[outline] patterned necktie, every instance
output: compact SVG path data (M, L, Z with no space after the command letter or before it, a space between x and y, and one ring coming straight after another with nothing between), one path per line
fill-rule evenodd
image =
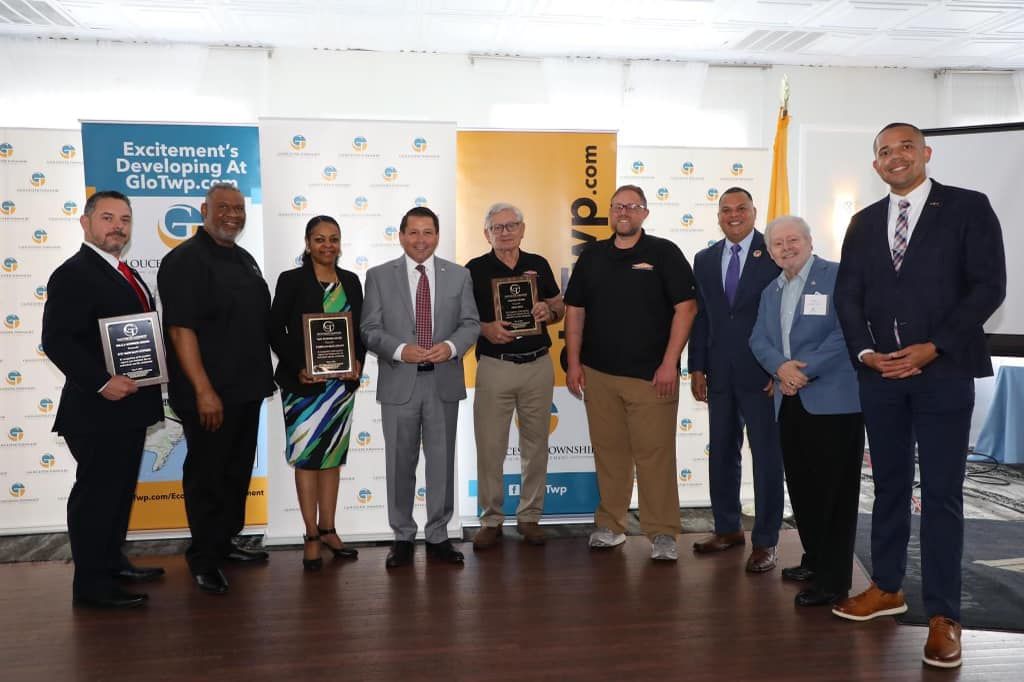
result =
M430 288L429 282L423 263L415 266L420 275L416 291L416 322L417 344L424 349L430 349L432 345L432 318Z
M144 312L150 312L149 302L146 296L131 270L124 261L118 261L117 269L126 279L132 287L142 306Z
M906 250L908 246L908 211L910 202L902 198L898 203L899 213L897 218L891 253L894 269L898 274L904 259Z
M724 283L724 289L728 302L732 307L736 294L740 273L739 253L742 247L736 243L731 246L731 256L727 266Z

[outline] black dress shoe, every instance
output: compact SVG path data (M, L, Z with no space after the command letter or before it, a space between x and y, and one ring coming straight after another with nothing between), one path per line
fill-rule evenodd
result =
M445 563L456 564L464 564L464 555L454 548L450 540L446 540L439 543L426 543L426 550L428 559Z
M194 574L194 580L201 591L213 594L224 594L228 592L228 581L221 570L216 569L212 571Z
M139 593L131 593L118 590L102 596L74 595L72 604L77 607L104 609L119 609L134 608L144 605L148 599L148 595Z
M386 569L395 568L412 564L414 553L414 546L412 541L394 541L388 553L385 563Z
M839 594L824 591L817 588L811 588L797 593L794 603L798 606L819 606L833 604L847 597L846 593Z
M358 550L343 545L337 549L322 539L324 536L333 535L337 536L336 529L332 528L327 529L317 528L322 544L328 548L335 558L348 559L358 559Z
M795 566L783 568L781 572L782 578L785 580L801 582L807 582L813 580L814 576L814 571L808 568L799 565Z
M115 577L119 579L131 582L148 582L156 580L160 578L165 574L165 570L161 567L143 567L130 566L119 569L115 573Z
M266 551L260 550L251 550L235 546L227 553L223 557L226 561L238 563L244 563L263 562L269 560L269 555Z

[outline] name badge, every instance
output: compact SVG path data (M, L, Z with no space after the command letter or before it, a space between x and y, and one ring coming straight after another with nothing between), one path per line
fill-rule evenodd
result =
M828 308L828 296L825 294L816 293L814 294L808 294L804 296L804 303L803 314L808 315L823 316L827 314Z

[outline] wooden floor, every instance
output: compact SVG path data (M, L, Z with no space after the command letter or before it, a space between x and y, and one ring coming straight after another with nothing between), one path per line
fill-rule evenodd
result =
M558 539L539 549L506 539L502 547L477 554L464 542L467 559L463 568L427 563L420 544L414 566L387 574L383 567L386 547L364 547L357 562L329 562L319 574L302 574L298 550L274 551L268 565L230 568L231 593L221 597L202 594L193 587L182 556L145 558L139 565L164 565L169 575L148 587L151 602L144 608L121 613L72 609L70 602L71 566L60 562L0 565L0 679L9 682L25 680L463 680L688 680L1024 680L1024 634L974 631L964 633L965 665L959 672L927 669L919 662L926 631L887 619L861 624L840 621L823 608L796 609L791 602L797 586L781 581L778 571L752 576L743 572L745 553L735 549L713 557L696 557L688 550L695 536L682 536L678 564L651 563L647 539L631 536L624 546L602 553L589 552L583 539ZM800 545L794 531L786 531L781 544L782 566L796 562ZM865 585L864 575L857 573L855 590Z

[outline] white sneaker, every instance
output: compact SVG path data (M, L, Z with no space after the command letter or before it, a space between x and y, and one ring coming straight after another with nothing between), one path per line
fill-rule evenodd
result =
M619 533L614 533L611 529L600 527L592 533L589 538L589 546L593 549L605 549L617 546L625 542L626 538L625 534Z
M674 537L666 534L657 534L652 541L651 554L651 560L676 561L678 558L678 554L677 545Z

